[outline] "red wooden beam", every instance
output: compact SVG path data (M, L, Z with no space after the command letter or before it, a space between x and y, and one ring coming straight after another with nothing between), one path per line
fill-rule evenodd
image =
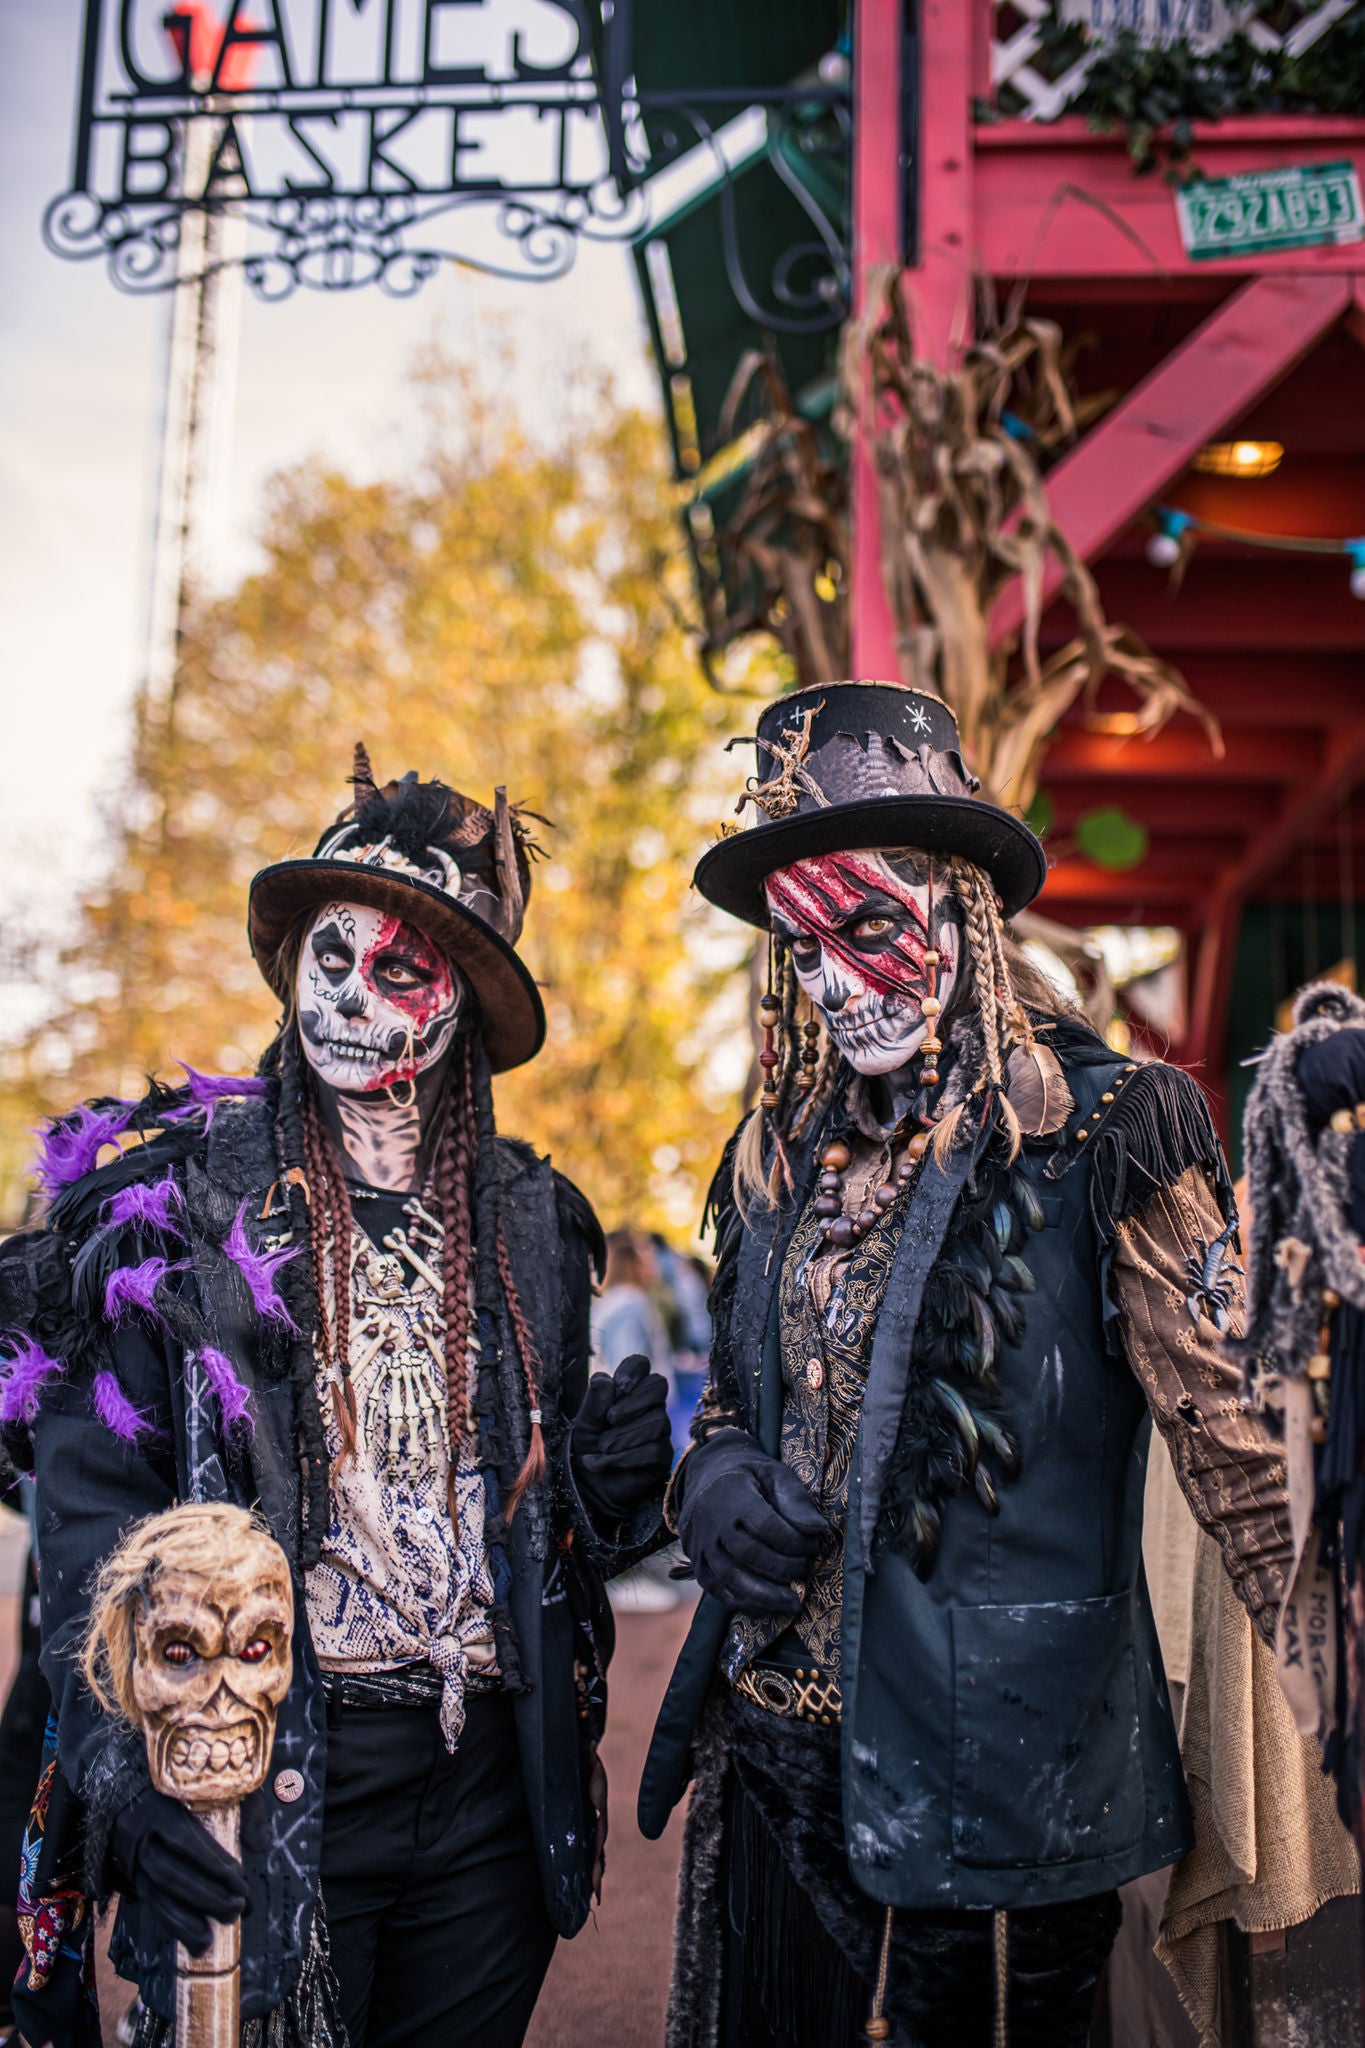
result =
M1201 1064L1214 1071L1221 1063L1226 1030L1226 1009L1241 910L1250 893L1292 854L1302 839L1314 837L1323 813L1330 813L1365 772L1365 727L1365 723L1331 737L1317 773L1301 779L1268 826L1233 869L1222 877L1203 912L1203 931L1196 956L1189 1035L1182 1055L1186 1063Z
M1131 627L1179 666L1190 653L1202 650L1229 654L1278 651L1301 660L1305 654L1365 651L1365 605L1350 595L1350 563L1343 557L1263 556L1254 562L1209 559L1196 552L1179 592L1171 592L1165 575L1147 563L1108 560L1100 565L1097 579L1108 618ZM1045 616L1039 641L1046 651L1058 647L1075 635L1071 607L1057 602ZM1305 722L1312 721L1311 703L1305 703Z
M1365 672L1358 654L1316 653L1306 662L1299 651L1201 650L1181 659L1180 670L1195 697L1217 716L1225 728L1247 725L1301 727L1309 723L1330 726L1356 724L1365 706Z
M901 194L902 190L900 69L903 28L903 0L857 0L854 21L853 220L854 310L860 317L866 308L870 276L878 267L900 263L902 252ZM866 432L854 435L851 456L851 572L850 595L851 659L853 676L892 679L899 675L894 630L882 576L879 502L871 446Z
M1351 305L1351 281L1340 276L1260 277L1244 285L1091 430L1077 448L1048 475L1047 490L1053 518L1081 558L1092 560L1187 466L1202 445L1240 415L1293 367ZM1016 634L1023 620L1023 594L1016 578L997 607L991 626L996 642ZM1045 576L1044 602L1058 590L1062 575L1054 562Z
M903 285L911 315L917 356L951 368L971 330L974 259L973 203L974 139L970 108L977 77L974 39L981 11L967 0L921 0L919 11L920 77L919 108L920 255L918 264L904 274Z
M976 133L977 242L981 267L996 278L1028 277L1035 289L1055 280L1135 279L1151 288L1207 275L1216 266L1189 260L1181 243L1174 195L1161 179L1135 177L1121 136L1092 134L1081 116L1048 123L1013 121L981 126ZM1365 181L1365 122L1355 117L1261 117L1195 126L1195 153L1202 169L1211 176L1350 156ZM1349 275L1365 271L1365 247L1350 245L1221 259L1215 269L1223 278L1292 272Z
M1128 780L1118 787L1113 779L1088 781L1080 779L1047 787L1054 813L1048 836L1055 839L1071 834L1082 816L1115 803L1155 835L1251 836L1262 830L1281 800L1282 789L1270 784L1201 784L1195 797L1189 783Z
M1203 731L1182 720L1151 738L1118 738L1067 728L1059 732L1046 757L1043 780L1049 789L1071 780L1108 780L1111 802L1123 804L1125 784L1139 785L1144 779L1186 779L1199 786L1243 781L1289 783L1314 777L1322 767L1323 745L1315 733L1235 728L1225 736L1225 752L1220 759L1211 754ZM1195 790L1190 801L1199 801Z

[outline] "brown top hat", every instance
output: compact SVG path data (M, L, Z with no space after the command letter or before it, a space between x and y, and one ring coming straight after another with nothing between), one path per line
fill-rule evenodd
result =
M531 886L528 833L500 787L492 810L437 780L421 783L415 771L378 787L364 746L357 744L353 776L354 800L321 837L312 857L281 861L260 871L251 883L248 918L250 949L273 992L286 1003L292 995L281 949L304 915L335 899L389 911L418 928L451 958L470 984L479 1003L482 1039L494 1072L509 1070L532 1059L545 1041L545 1014L535 982L515 951Z
M769 916L763 885L769 875L802 858L866 847L911 847L961 856L989 873L1007 918L1022 909L1040 892L1047 874L1042 843L1021 819L975 795L980 785L963 764L956 719L940 697L898 683L843 681L796 691L765 708L754 737L758 769L746 788L756 814L754 824L719 841L700 858L694 884L709 901L749 922L767 929Z

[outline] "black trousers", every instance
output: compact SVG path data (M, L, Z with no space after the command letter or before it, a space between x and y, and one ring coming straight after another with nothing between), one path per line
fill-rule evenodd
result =
M555 1945L530 1831L511 1702L500 1695L469 1698L464 1732L453 1756L443 1746L436 1705L344 1708L330 1717L321 1877L323 1903L351 2048L437 2047L520 2048Z

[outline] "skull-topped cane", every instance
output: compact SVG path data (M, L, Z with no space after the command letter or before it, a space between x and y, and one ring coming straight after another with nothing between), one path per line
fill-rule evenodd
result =
M290 1680L293 1595L288 1563L278 1545L246 1510L223 1504L187 1504L135 1525L103 1567L96 1590L85 1666L98 1695L143 1731L152 1785L194 1812L215 1840L234 1858L240 1854L240 1802L264 1782L272 1751L276 1713ZM209 1948L198 1958L177 1944L176 2048L238 2048L240 1925L213 1922Z

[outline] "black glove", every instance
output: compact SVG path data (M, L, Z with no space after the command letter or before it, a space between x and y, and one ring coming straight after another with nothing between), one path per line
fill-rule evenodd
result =
M149 1916L193 1955L203 1955L212 1937L211 1920L228 1924L240 1917L249 1894L240 1864L219 1845L191 1812L151 1786L137 1795L115 1818L111 1832L111 1860L117 1890L137 1899Z
M1316 1136L1339 1108L1354 1111L1365 1099L1365 1029L1341 1028L1322 1040L1304 1047L1297 1059L1295 1073L1309 1123ZM1348 1161L1351 1186L1349 1222L1358 1239L1365 1239L1365 1139L1358 1135L1350 1147Z
M570 1453L575 1483L588 1508L606 1522L621 1522L653 1495L663 1492L672 1466L671 1433L666 1408L668 1388L664 1377L651 1372L649 1360L639 1353L625 1358L612 1375L594 1373L570 1433Z
M725 1430L694 1450L687 1459L678 1520L679 1536L702 1588L735 1612L757 1616L798 1613L804 1593L803 1581L831 1527L793 1471L765 1453L745 1432Z

